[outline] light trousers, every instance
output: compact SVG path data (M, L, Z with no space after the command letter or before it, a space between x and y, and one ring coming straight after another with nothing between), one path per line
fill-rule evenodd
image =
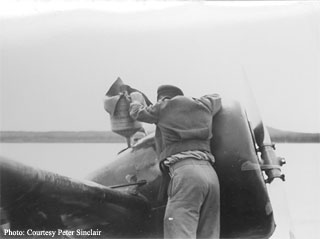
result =
M219 238L220 230L220 193L218 177L214 169L209 162L188 158L175 164L170 167L170 172L171 180L168 187L168 200L164 220L164 238L210 238L215 239Z

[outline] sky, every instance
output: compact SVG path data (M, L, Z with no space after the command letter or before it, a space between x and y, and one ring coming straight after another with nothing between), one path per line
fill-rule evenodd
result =
M266 125L280 129L304 132L320 132L320 4L316 2L193 2L139 2L67 1L1 1L0 8L0 131L63 131L110 130L109 116L103 109L103 97L112 83L119 77L126 83L146 93L154 103L156 96L156 88L162 84L173 84L182 88L186 95L198 97L210 93L219 93L225 98L240 100L253 118L262 117Z

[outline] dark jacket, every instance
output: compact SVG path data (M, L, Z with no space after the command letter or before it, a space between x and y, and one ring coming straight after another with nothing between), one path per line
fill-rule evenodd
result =
M210 140L212 137L212 118L221 109L221 97L217 94L213 94L204 96L198 99L182 96L177 96L171 99L166 99L159 101L155 104L147 107L141 104L133 102L130 106L130 113L131 117L140 121L148 123L153 123L157 125L155 137L158 156L160 161L162 161L169 156L181 152L189 150L201 150L210 152Z

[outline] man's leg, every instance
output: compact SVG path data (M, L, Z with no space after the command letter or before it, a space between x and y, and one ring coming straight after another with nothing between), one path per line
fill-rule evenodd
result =
M203 165L204 169L204 175L207 177L208 193L206 196L201 209L198 227L197 238L207 238L218 239L220 235L220 196L219 183L218 178L215 171L210 164L207 166Z
M168 201L164 221L164 238L196 238L196 234L197 230L201 206L206 194L201 169L201 165L191 164L189 165L185 165L175 170L168 189Z

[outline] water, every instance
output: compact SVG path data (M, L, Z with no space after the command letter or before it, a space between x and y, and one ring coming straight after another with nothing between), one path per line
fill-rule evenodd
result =
M292 224L295 235L297 239L309 238L316 239L320 238L320 208L319 204L320 198L320 182L319 178L320 174L320 144L279 144L276 146L277 150L277 154L286 158L287 164L283 166L283 171L286 176L286 180L284 188L290 214L292 220Z
M119 151L127 147L126 144L113 143L107 144L73 143L32 143L12 144L4 143L0 145L0 155L10 158L23 163L29 165L54 172L64 175L77 178L84 178L88 173L113 160Z
M320 238L320 208L319 204L320 198L320 182L319 178L320 172L320 144L277 144L277 154L286 158L287 163L283 168L286 178L286 183L276 182L271 185L269 189L276 215L279 214L277 221L278 226L276 232L272 238L277 239L285 239L280 232L284 227L286 222L294 234L296 239L316 239ZM116 153L127 146L124 144L42 144L0 144L0 154L23 163L71 177L80 178L84 178L87 174L103 165L115 159ZM289 223L285 215L290 214L291 221ZM278 203L282 200L284 204ZM289 235L286 230L285 235ZM282 221L281 217L285 218Z

